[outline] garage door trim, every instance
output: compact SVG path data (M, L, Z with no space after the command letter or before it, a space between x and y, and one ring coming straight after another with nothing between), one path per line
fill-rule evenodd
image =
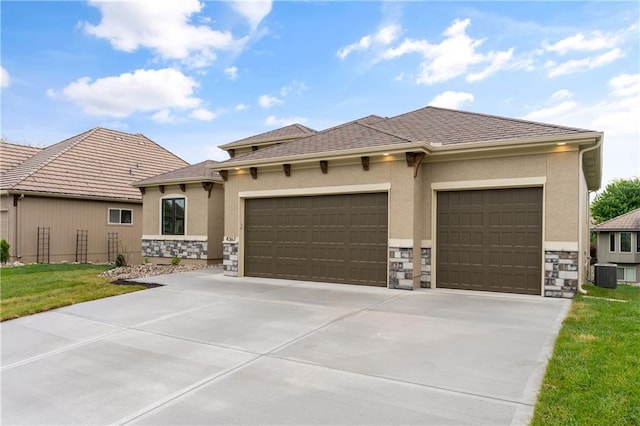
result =
M387 192L391 189L390 183L383 183L379 184L348 185L338 186L320 187L298 188L292 188L273 190L239 191L239 199L256 198L266 198L285 197L302 196L325 195L334 195L362 193Z

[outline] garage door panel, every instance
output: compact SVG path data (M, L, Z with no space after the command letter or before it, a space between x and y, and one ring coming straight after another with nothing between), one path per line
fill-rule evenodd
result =
M387 193L354 194L264 199L245 200L245 275L256 276L385 286L387 279ZM269 268L265 263L268 258Z
M534 294L540 294L542 247L542 188L517 188L506 189L438 192L437 219L436 275L438 287Z

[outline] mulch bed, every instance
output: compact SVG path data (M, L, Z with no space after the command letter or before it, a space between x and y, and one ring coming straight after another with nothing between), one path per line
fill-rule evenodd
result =
M112 284L117 285L138 285L146 287L147 289L159 287L163 286L162 284L141 282L134 281L122 279L118 279L113 281L112 280Z

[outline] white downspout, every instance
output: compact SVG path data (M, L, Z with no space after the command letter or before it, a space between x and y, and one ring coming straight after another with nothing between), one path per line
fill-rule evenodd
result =
M579 161L579 169L580 173L584 173L583 168L583 157L586 152L594 150L600 148L602 141L602 137L599 137L596 144L593 146L585 149L580 152ZM579 227L579 231L578 240L579 250L583 251L583 221L580 221ZM582 294L587 294L586 290L582 288L582 281L578 279L578 292ZM590 204L587 209L587 218L590 218ZM589 190L587 188L587 194L589 194ZM584 268L584 265L581 266Z

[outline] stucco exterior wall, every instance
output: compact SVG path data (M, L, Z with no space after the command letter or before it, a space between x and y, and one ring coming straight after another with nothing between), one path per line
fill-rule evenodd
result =
M50 262L74 262L76 258L76 238L78 230L88 230L86 262L102 263L108 261L108 233L118 233L118 252L125 254L128 262L139 264L142 260L139 248L139 243L142 232L142 206L137 203L129 203L38 197L28 195L18 201L17 207L13 207L13 196L2 197L2 209L6 209L11 259L26 263L37 262L38 227L50 228L50 241L49 258ZM108 208L132 209L132 224L108 225Z
M210 196L200 183L185 184L185 192L181 190L179 185L165 185L163 194L157 186L146 187L143 199L144 223L142 239L143 255L150 261L157 263L167 263L175 256L182 258L193 263L209 263L222 259L222 247L224 204L224 192L221 185L214 185ZM161 223L162 207L161 201L168 198L185 198L185 235L162 235Z

